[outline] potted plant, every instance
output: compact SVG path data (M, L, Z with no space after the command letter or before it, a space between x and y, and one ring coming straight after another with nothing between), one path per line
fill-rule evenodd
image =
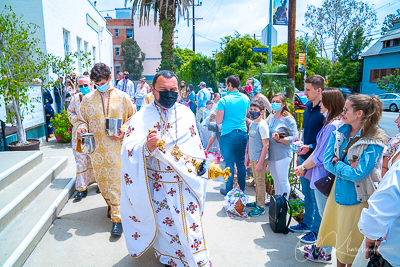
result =
M17 16L12 10L11 6L6 5L4 9L0 14L0 93L3 97L4 102L9 108L8 118L12 117L17 127L17 131L18 141L8 144L9 150L38 150L40 141L35 139L27 139L23 123L23 115L24 111L31 112L34 108L34 104L40 101L40 97L34 98L30 97L29 93L32 89L31 84L40 84L45 78L48 72L50 65L49 56L41 51L38 45L40 40L33 37L38 26L32 23L27 23L22 20L22 17Z
M275 195L274 184L274 182L271 174L270 173L266 173L266 191L270 196Z
M72 125L69 120L67 112L63 109L61 113L55 113L55 118L50 120L52 124L57 141L61 143L66 143L71 142L72 136Z

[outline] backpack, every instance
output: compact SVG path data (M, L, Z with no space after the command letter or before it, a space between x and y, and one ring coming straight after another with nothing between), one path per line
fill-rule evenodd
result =
M289 226L291 221L292 215L292 210L290 205L287 199L286 198L287 193L284 193L282 197L282 195L275 195L271 196L270 200L269 211L269 223L272 230L276 233L281 233L288 234L289 232ZM288 223L286 225L286 216L288 209L288 205L290 209L290 215Z

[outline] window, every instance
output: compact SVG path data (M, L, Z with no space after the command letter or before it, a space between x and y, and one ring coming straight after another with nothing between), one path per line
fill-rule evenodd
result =
M116 72L117 74L121 71L120 68L121 70L120 66L116 66Z
M84 42L84 52L87 53L88 53L88 42ZM89 71L89 67L87 63L88 63L86 59L86 66L85 70L88 71Z
M70 53L71 52L70 49L69 36L69 32L64 29L63 32L63 36L64 50L64 54L66 55Z
M82 54L81 52L82 50L81 45L82 41L81 39L77 37L77 51L79 54L79 56L80 58ZM82 63L79 57L78 59L78 73L81 74L82 74Z
M388 94L385 99L396 99L396 95L390 94Z
M125 30L127 31L127 38L133 38L133 31L134 30L130 29Z
M119 29L115 29L114 31L115 35L115 37L119 37Z
M382 69L381 72L380 76L383 77L387 75L386 72L387 74L387 70L386 69Z
M116 47L115 50L115 54L116 56L120 56L120 48Z
M396 69L399 69L397 68L387 68L383 69L378 69L370 70L370 83L376 83L378 79L383 79L383 77L393 74Z
M374 76L373 77L375 80L379 78L379 70L374 70Z

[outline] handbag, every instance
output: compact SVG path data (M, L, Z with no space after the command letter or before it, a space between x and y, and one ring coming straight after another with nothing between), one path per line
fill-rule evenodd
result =
M369 248L369 251L370 259L368 263L367 267L391 267L393 266L380 255L376 254L376 247L372 248Z
M331 173L328 174L328 175L317 180L314 184L317 189L323 194L327 197L329 196L331 190L335 179L335 175Z

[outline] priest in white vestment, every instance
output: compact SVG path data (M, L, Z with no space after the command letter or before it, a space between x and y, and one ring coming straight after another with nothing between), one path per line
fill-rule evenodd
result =
M140 257L148 249L153 246L156 258L167 266L212 266L202 226L202 217L205 201L206 179L197 175L195 169L188 158L205 159L205 155L199 136L194 115L189 108L176 102L178 94L178 79L172 71L161 71L155 75L151 89L154 95L155 101L142 109L133 116L123 142L121 155L122 161L121 216L126 242L130 255L135 258Z

